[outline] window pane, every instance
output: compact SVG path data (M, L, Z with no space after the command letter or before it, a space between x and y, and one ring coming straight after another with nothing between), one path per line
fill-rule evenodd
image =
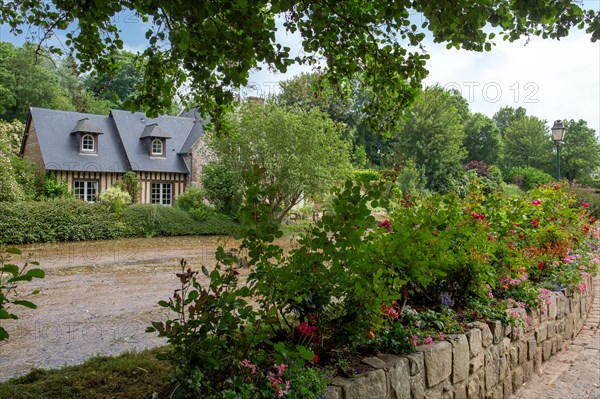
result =
M82 149L88 151L94 151L94 140L92 136L90 135L84 135L82 139Z
M162 155L163 153L163 144L161 140L159 139L154 139L152 142L152 154L155 155Z

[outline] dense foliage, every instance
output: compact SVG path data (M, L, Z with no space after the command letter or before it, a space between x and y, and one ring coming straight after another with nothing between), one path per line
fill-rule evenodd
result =
M370 354L380 350L400 354L412 352L416 346L445 339L444 334L460 332L466 322L484 319L499 319L516 327L517 334L532 328L527 311L547 311L550 290L568 289L585 292L599 263L600 231L587 211L589 204L576 202L565 185L545 185L519 198L509 198L497 190L485 193L474 179L464 196L436 194L399 202L386 220L378 221L371 215L371 209L387 205L391 183L365 179L359 184L347 183L336 191L329 211L303 234L291 250L285 251L272 241L282 234L262 199L264 192L256 186L248 192L249 203L244 215L243 240L238 251L217 249L218 265L213 271L201 268L210 283L201 285L198 273L183 262L178 277L181 283L171 300L159 303L175 312L176 317L165 322L154 322L149 331L157 331L175 347L166 357L173 363L182 393L192 397L229 398L313 397L297 395L302 384L295 383L286 372L294 368L307 372L318 367L323 378L334 368L343 373L346 353ZM236 268L249 265L253 267L246 285L238 283ZM251 297L257 302L256 308L249 304Z
M262 1L258 2L239 1L190 4L186 1L144 1L132 3L113 0L91 5L74 2L55 2L51 5L37 0L28 2L3 4L0 8L0 23L9 25L16 34L23 34L25 27L33 25L31 32L44 31L42 40L64 34L64 45L74 51L83 72L92 71L100 76L115 71L119 61L116 53L124 47L117 24L119 13L132 13L144 23L146 43L142 56L146 64L144 80L131 102L134 107L145 107L156 113L170 107L178 88L187 84L190 103L217 114L221 106L234 98L229 88L248 84L249 71L261 63L283 73L293 64L315 65L324 71L329 85L341 87L357 74L378 94L360 108L375 121L393 125L397 120L386 116L404 111L417 93L427 73L425 66L428 57L422 45L429 31L434 41L452 47L478 51L491 51L496 36L512 41L531 35L557 39L566 36L573 27L585 29L594 41L600 37L599 12L585 9L575 0L562 0L555 2L459 1L444 5L418 0L407 2L361 1L317 2ZM290 34L299 33L302 49L298 55L278 42L276 35L279 26ZM422 17L423 23L418 27L414 22L414 14ZM62 53L61 47L50 47L52 53Z
M231 235L239 229L238 225L229 219L213 215L201 221L196 221L186 212L176 208L153 205L132 205L115 213L100 204L92 204L74 199L56 199L41 201L26 201L10 203L0 203L0 243L11 243L20 244L25 243L111 239L126 236L150 236L163 235L168 236L191 235Z

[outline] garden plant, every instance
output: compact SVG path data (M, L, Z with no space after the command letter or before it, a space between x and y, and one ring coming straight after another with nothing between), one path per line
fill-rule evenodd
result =
M163 355L171 362L180 397L235 398L322 398L331 375L355 375L357 358L379 352L404 354L463 330L469 322L495 318L516 327L515 331L528 330L531 321L526 311L547 311L550 291L586 291L600 261L597 251L600 237L595 218L586 211L590 204L575 201L567 185L553 184L538 187L520 198L511 198L498 191L483 190L474 178L462 196L433 194L422 198L405 197L392 207L389 203L392 181L364 181L358 183L348 182L334 193L330 209L301 235L293 249L286 251L273 242L281 233L278 223L270 218L259 187L247 192L248 204L243 214L242 242L237 252L217 251L218 266L213 270L201 269L211 283L202 286L195 268L182 261L178 277L181 284L170 300L159 302L178 316L165 322L156 322L148 329L166 337L173 348ZM247 281L238 281L238 265L247 263L252 269ZM376 220L370 210L383 207L393 209L385 220Z

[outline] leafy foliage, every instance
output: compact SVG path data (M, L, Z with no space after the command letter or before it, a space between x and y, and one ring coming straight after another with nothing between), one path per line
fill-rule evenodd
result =
M197 208L204 205L204 194L201 189L192 187L193 188L188 188L185 192L179 195L176 200L176 206L186 211L188 211L194 208Z
M214 162L203 166L202 171L201 180L204 194L207 200L213 204L218 212L229 216L237 220L240 207L242 206L243 198L241 179L239 175L239 171L231 170L224 164L218 162Z
M515 167L510 169L509 169L505 177L506 181L514 183L524 190L529 190L539 185L548 183L554 181L554 177L538 169L531 167Z
M130 171L122 175L124 176L113 185L128 193L130 197L130 203L137 203L140 201L142 186L141 182L138 175L134 171Z
M112 186L100 194L100 203L108 206L110 211L118 215L124 214L125 207L131 203L131 196L126 192L122 190L116 186Z
M292 207L300 202L303 196L325 192L335 181L343 180L348 176L351 168L349 160L349 144L341 139L341 127L317 109L308 112L297 109L284 109L270 102L264 105L243 104L228 120L230 132L226 140L212 133L206 140L209 146L218 158L223 167L240 178L244 187L249 187L255 179L265 190L264 202L269 205L272 214L282 220Z
M46 33L44 39L69 28L64 44L75 51L84 73L93 69L101 76L115 72L119 61L117 54L124 47L115 18L119 12L132 12L149 25L145 36L147 41L142 57L146 64L144 81L131 102L132 107L147 107L156 113L168 109L178 88L186 83L190 85L189 102L211 112L217 122L220 106L232 100L234 94L227 88L247 85L249 77L249 71L260 63L283 73L293 64L319 65L330 85L339 87L358 74L378 95L361 106L361 111L372 119L372 126L393 125L399 120L386 115L398 115L415 97L427 73L425 66L428 56L421 47L426 37L426 32L430 32L434 41L452 47L478 51L490 51L498 34L505 40L513 41L523 36L533 35L556 39L566 36L572 27L585 29L594 41L600 37L598 26L599 14L592 10L584 10L578 2L570 0L548 3L493 2L487 1L474 3L466 0L443 6L424 1L401 4L382 2L313 2L301 3L285 1L259 2L235 1L228 3L192 4L182 1L170 1L127 3L111 0L93 7L67 2L50 7L41 0L0 7L0 23L9 25L16 34L22 34L24 25L40 26ZM302 51L298 56L276 40L277 18L281 18L286 33L300 33ZM422 16L424 22L418 27L411 16L415 13ZM60 53L61 48L51 47L49 52Z
M27 300L19 299L18 286L23 282L30 281L34 278L44 278L45 274L43 270L36 268L28 268L29 264L38 266L38 262L26 260L24 265L20 268L16 265L9 263L11 255L22 255L19 249L0 245L0 320L18 319L18 317L11 309L11 305L18 305L33 309L37 307L35 304ZM5 328L0 325L0 342L9 338L9 334ZM35 290L33 294L38 293Z

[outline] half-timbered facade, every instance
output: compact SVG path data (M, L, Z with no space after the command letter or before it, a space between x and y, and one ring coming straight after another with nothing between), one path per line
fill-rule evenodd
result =
M31 107L22 143L21 155L34 162L39 173L54 173L58 180L66 181L74 194L85 201L95 202L100 194L118 181L126 172L134 171L142 182L141 203L151 203L169 206L188 187L197 182L197 165L202 163L198 158L196 149L200 144L203 134L203 122L195 117L196 113L189 113L178 116L161 116L149 119L145 114L118 110L112 110L108 116L35 108Z

